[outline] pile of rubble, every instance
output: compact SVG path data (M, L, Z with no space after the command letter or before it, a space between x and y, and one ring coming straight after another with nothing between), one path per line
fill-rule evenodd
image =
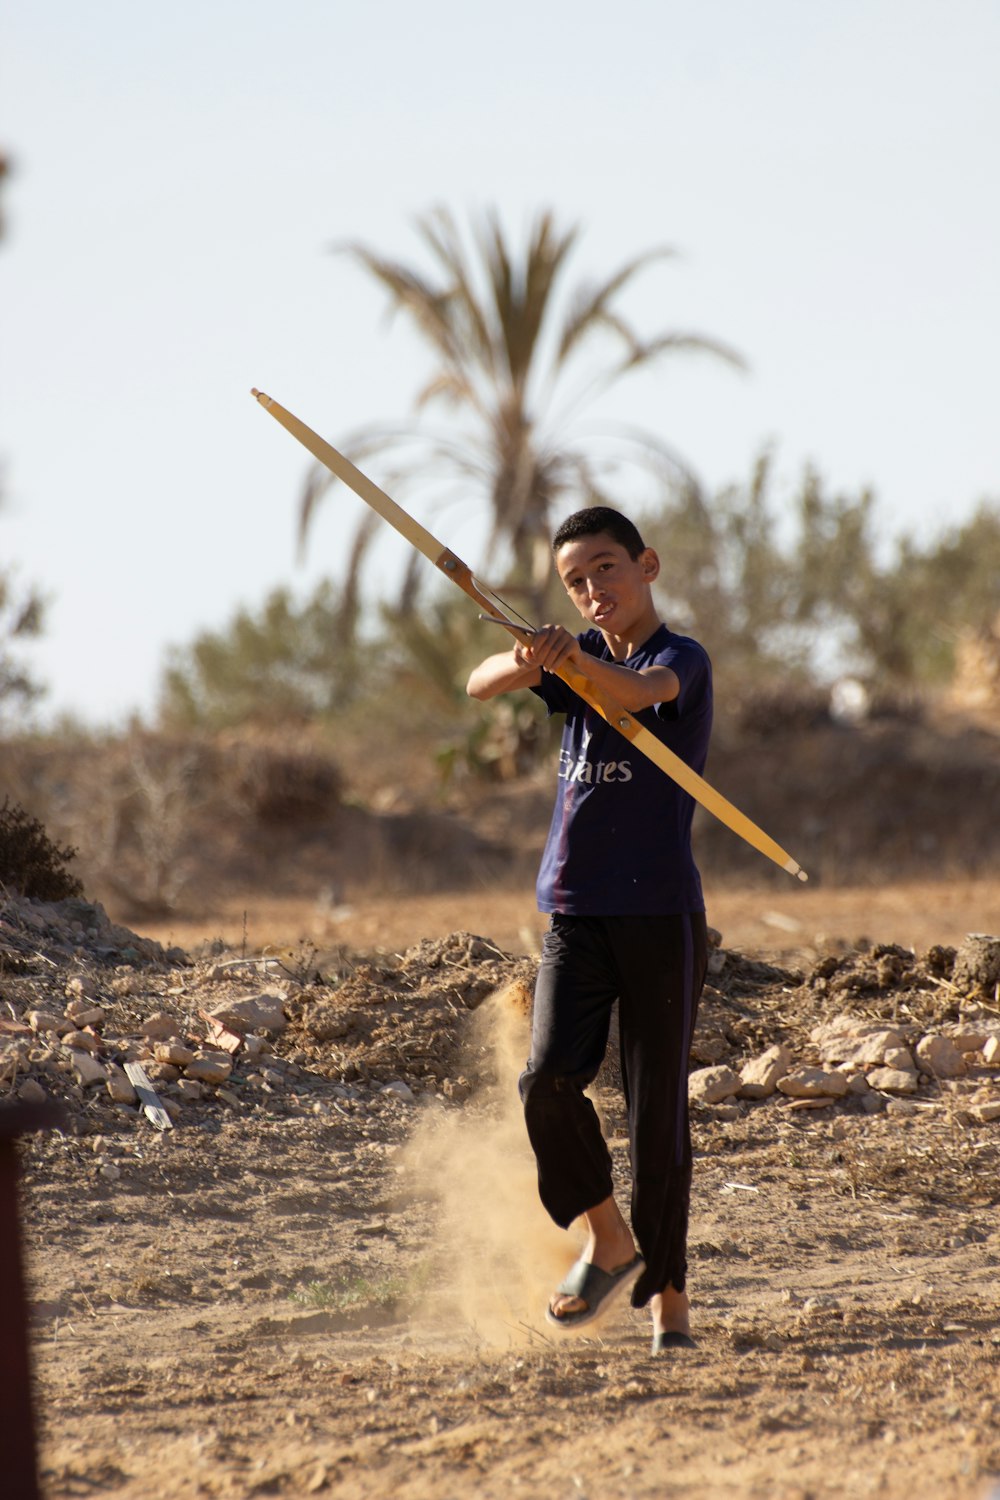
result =
M78 961L153 965L162 969L188 962L187 955L179 948L165 949L155 940L140 937L127 928L111 922L102 904L76 899L47 902L27 899L16 895L5 895L0 902L0 977L27 971L40 958L55 966Z
M283 957L211 956L197 960L110 923L102 907L79 901L44 904L12 897L0 903L0 1095L39 1105L56 1100L72 1133L106 1130L112 1110L122 1125L145 1119L162 1128L214 1112L251 1107L284 1110L316 1109L323 1094L393 1090L408 1103L426 1096L460 1101L491 1076L492 1051L472 1037L468 1014L498 990L522 1011L529 1007L536 965L468 932L419 943L401 955L365 957L342 950L318 965ZM934 948L921 957L892 944L826 956L805 976L715 948L699 1018L688 1091L694 1104L722 1121L735 1120L761 1100L779 1100L795 1111L827 1108L905 1114L943 1102L968 1123L1000 1120L1000 938L972 936L959 950ZM616 1087L618 1077L613 1048L598 1085Z
M179 949L167 950L109 922L102 907L77 901L44 904L11 897L0 904L0 1097L60 1105L64 1130L76 1134L107 1130L110 1110L120 1124L145 1119L162 1129L224 1108L259 1107L298 1110L315 1107L318 1088L350 1098L357 1088L389 1090L411 1103L423 1092L458 1101L473 1089L460 1069L468 1041L461 1017L519 976L530 983L533 966L466 932L420 943L396 959L338 955L324 973L292 956L193 959Z
M946 1100L954 1114L968 1123L1000 1121L1000 938L971 934L959 950L935 947L921 958L897 945L880 945L867 953L822 959L789 998L800 1000L802 1013L813 1017L829 1003L853 1003L858 1010L842 1009L795 1037L773 1043L734 1067L718 1060L689 1074L689 1097L697 1104L711 1107L721 1119L738 1119L747 1102L779 1098L793 1110L822 1109L838 1104L868 1113L912 1114L936 1100ZM723 954L716 975L724 975L728 956Z

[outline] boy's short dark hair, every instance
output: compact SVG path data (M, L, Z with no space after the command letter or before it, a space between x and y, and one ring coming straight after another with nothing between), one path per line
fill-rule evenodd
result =
M624 515L610 507L598 505L586 508L573 513L560 524L552 540L553 554L563 545L581 538L604 532L625 549L634 561L647 548L636 526Z

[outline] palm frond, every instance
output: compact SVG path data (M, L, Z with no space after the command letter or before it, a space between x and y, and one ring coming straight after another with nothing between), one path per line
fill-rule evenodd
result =
M464 360L463 346L456 334L449 308L448 293L400 263L384 259L360 243L351 243L338 248L357 262L389 292L393 307L406 315L446 363L460 368Z
M524 393L530 373L537 361L541 332L551 312L555 285L579 233L574 226L561 235L556 233L551 213L540 214L532 228L523 262L519 266L510 253L498 216L494 210L487 215L479 232L479 243L486 268L502 341L505 370L513 390Z
M676 256L676 251L667 245L637 255L595 288L587 287L581 289L570 308L559 343L557 362L563 363L586 335L606 321L611 303L632 280L651 263Z
M458 228L449 212L439 207L417 221L417 229L436 258L447 279L441 293L453 337L458 339L464 364L474 363L488 378L495 378L497 371L497 342L495 330L491 327L488 313L475 291Z
M663 334L646 342L636 341L629 357L620 367L621 372L649 362L666 353L708 354L729 364L740 371L747 371L748 365L744 358L732 347L702 335L682 333Z

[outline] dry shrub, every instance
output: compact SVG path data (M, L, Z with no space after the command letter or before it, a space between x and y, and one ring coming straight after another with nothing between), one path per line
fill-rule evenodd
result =
M11 804L8 796L0 807L0 883L32 899L53 901L81 895L83 890L80 880L66 869L67 863L75 858L78 851L71 847L59 848L49 837L42 823L16 804Z
M84 885L113 897L126 913L150 917L178 912L184 893L195 885L217 885L227 864L246 869L238 851L260 831L292 831L327 820L339 806L341 779L335 763L314 749L258 740L167 735L135 728L123 737L103 740L83 737L0 746L0 771L27 808L78 849Z
M222 751L221 770L229 787L235 805L254 821L265 825L305 823L332 816L340 804L342 781L338 768L329 758L315 751L263 743L237 743Z

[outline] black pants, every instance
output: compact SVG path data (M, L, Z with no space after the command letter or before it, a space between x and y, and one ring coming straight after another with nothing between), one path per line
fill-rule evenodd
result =
M631 1303L638 1308L669 1284L683 1292L692 1162L687 1095L687 1060L708 959L705 913L662 916L553 916L545 939L536 987L530 1059L519 1083L528 1133L537 1161L540 1199L553 1220L564 1228L612 1194L611 1160L594 1107L583 1091L597 1076L606 1049L613 1005L618 1000L621 1068L629 1126L632 1178L632 1229L647 1267L634 1286Z

